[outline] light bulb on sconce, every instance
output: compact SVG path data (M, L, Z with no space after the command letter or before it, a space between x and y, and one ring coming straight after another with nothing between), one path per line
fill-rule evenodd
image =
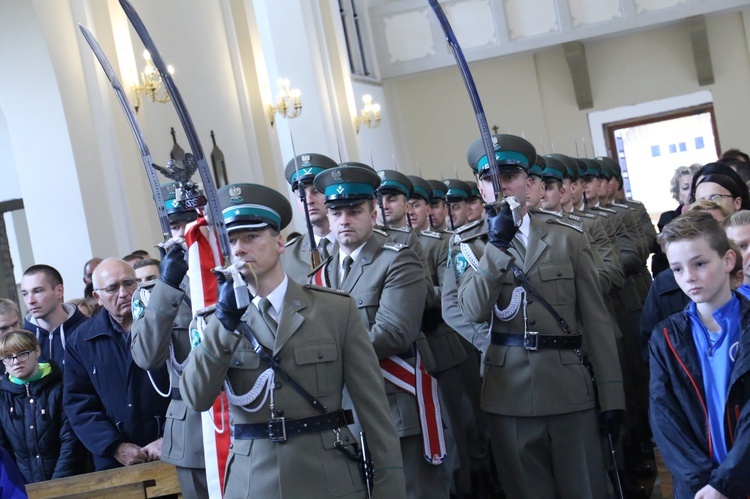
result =
M267 110L271 126L274 126L276 112L284 118L293 119L299 116L302 110L301 93L299 89L291 89L289 79L279 78L277 82L279 88L279 92L276 97L276 105L267 104Z
M148 50L144 50L143 56L146 61L146 65L141 73L141 85L134 87L136 98L135 110L137 112L141 104L141 94L145 94L152 102L156 102L165 103L170 101L171 99L167 91L163 86L161 77L154 65ZM170 75L174 74L174 68L169 64L167 68Z
M360 112L360 115L354 118L355 129L358 134L361 124L365 124L369 128L375 128L379 126L381 121L381 109L379 104L372 102L372 96L366 93L362 98L364 105Z

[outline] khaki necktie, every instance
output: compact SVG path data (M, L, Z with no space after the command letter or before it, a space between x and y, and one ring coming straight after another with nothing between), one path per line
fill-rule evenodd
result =
M318 245L318 249L321 260L322 261L326 260L329 256L329 253L327 248L330 242L328 238L323 238L319 241Z
M353 260L350 256L346 256L343 261L343 268L340 283L341 285L345 281L351 268L352 262L353 264Z
M266 298L262 298L259 302L259 309L264 320L275 336L278 325L277 323L271 315L269 311L270 307L272 306L270 301Z

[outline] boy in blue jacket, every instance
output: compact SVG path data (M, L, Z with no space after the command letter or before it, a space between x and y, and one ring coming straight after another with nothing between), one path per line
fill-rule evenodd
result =
M687 213L667 225L658 237L658 241L667 257L678 284L691 301L686 308L663 321L655 328L650 341L650 419L654 438L674 479L675 498L713 499L743 497L750 493L750 398L750 301L730 290L730 276L738 256L729 248L729 241L723 228L708 212Z

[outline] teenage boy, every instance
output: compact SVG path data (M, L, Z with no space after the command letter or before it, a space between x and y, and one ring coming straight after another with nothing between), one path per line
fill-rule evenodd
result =
M750 210L741 210L732 215L724 223L727 236L738 245L740 252L739 256L742 258L742 263L744 278L742 285L736 290L747 297L750 297Z
M678 285L691 300L686 309L671 316L656 327L650 339L650 420L654 438L674 479L674 498L721 498L745 496L750 493L750 432L750 407L747 403L750 398L744 379L750 371L750 301L730 290L730 277L737 256L730 250L728 238L722 227L708 212L688 212L667 225L658 237L658 241L667 257Z

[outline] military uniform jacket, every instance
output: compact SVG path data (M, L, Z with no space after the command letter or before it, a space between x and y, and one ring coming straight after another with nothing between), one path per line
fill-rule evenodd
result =
M386 243L386 237L376 231L365 244L343 283L339 283L339 245L335 242L332 252L333 257L326 269L330 283L353 297L363 322L369 330L370 337L378 359L385 359L394 355L402 356L413 365L415 361L414 345L419 333L424 306L426 289L423 267L416 253L408 247L392 243ZM399 436L417 435L421 433L417 402L415 397L387 382L385 386L391 411L391 417Z
M422 328L428 342L434 362L434 366L432 372L437 373L458 365L467 358L467 349L472 347L465 341L461 339L457 332L444 322L440 306L425 311L422 323ZM422 231L417 233L427 258L436 295L441 296L443 278L445 273L449 246L448 245L449 238L440 233L431 231Z
M188 279L186 277L178 290L161 281L157 281L151 289L147 304L143 303L140 295L143 288L139 287L133 295L135 313L131 333L131 352L134 362L143 369L150 370L158 369L166 363L171 372L171 401L167 410L162 448L162 460L177 466L192 468L205 468L201 417L200 413L188 408L180 395L179 386L180 367L171 363L170 346L174 348L174 360L180 364L184 363L191 351L191 346L189 328L192 317L191 308L184 299L189 288Z
M275 337L254 305L249 307L246 319L257 340L277 357L284 370L331 412L340 409L343 387L347 387L367 436L375 470L374 498L405 497L405 485L399 444L389 414L378 362L356 306L350 297L326 288L298 285L290 278ZM290 436L286 443L278 443L265 439L235 439L231 446L227 469L225 497L280 498L366 497L366 493L357 464L335 449L336 434L331 430ZM226 330L216 318L210 317L203 332L203 340L195 349L181 379L180 386L186 402L197 411L207 410L221 391L226 379L236 394L246 394L268 367L253 350L249 341L237 333ZM274 392L275 412L287 418L302 418L319 415L310 403L277 377ZM271 414L267 399L258 412L249 412L233 404L231 408L234 424L265 423ZM348 428L341 428L340 437L347 446L357 441Z
M281 256L282 267L286 275L292 280L300 284L305 284L308 280L308 275L311 271L310 248L311 248L309 238L307 232L305 234L287 243L285 251Z
M600 411L624 409L624 395L615 339L598 282L597 272L593 265L592 250L582 230L543 220L532 214L527 248L524 255L515 241L507 253L489 244L484 247L484 253L476 255L479 260L477 271L470 266L459 276L458 306L467 319L475 322L490 321L496 304L502 309L508 306L513 290L518 286L510 266L515 263L537 290L569 325L572 331L582 331L583 350L588 354L596 375ZM542 416L568 413L593 408L595 404L594 389L591 378L576 351L569 349L543 349L528 352L524 348L490 344L486 353L484 383L482 393L482 408L488 412L510 416ZM552 315L533 297L529 296L528 314L529 330L548 335L562 335L562 331ZM521 310L509 321L493 320L493 331L520 334L524 332L523 314Z

